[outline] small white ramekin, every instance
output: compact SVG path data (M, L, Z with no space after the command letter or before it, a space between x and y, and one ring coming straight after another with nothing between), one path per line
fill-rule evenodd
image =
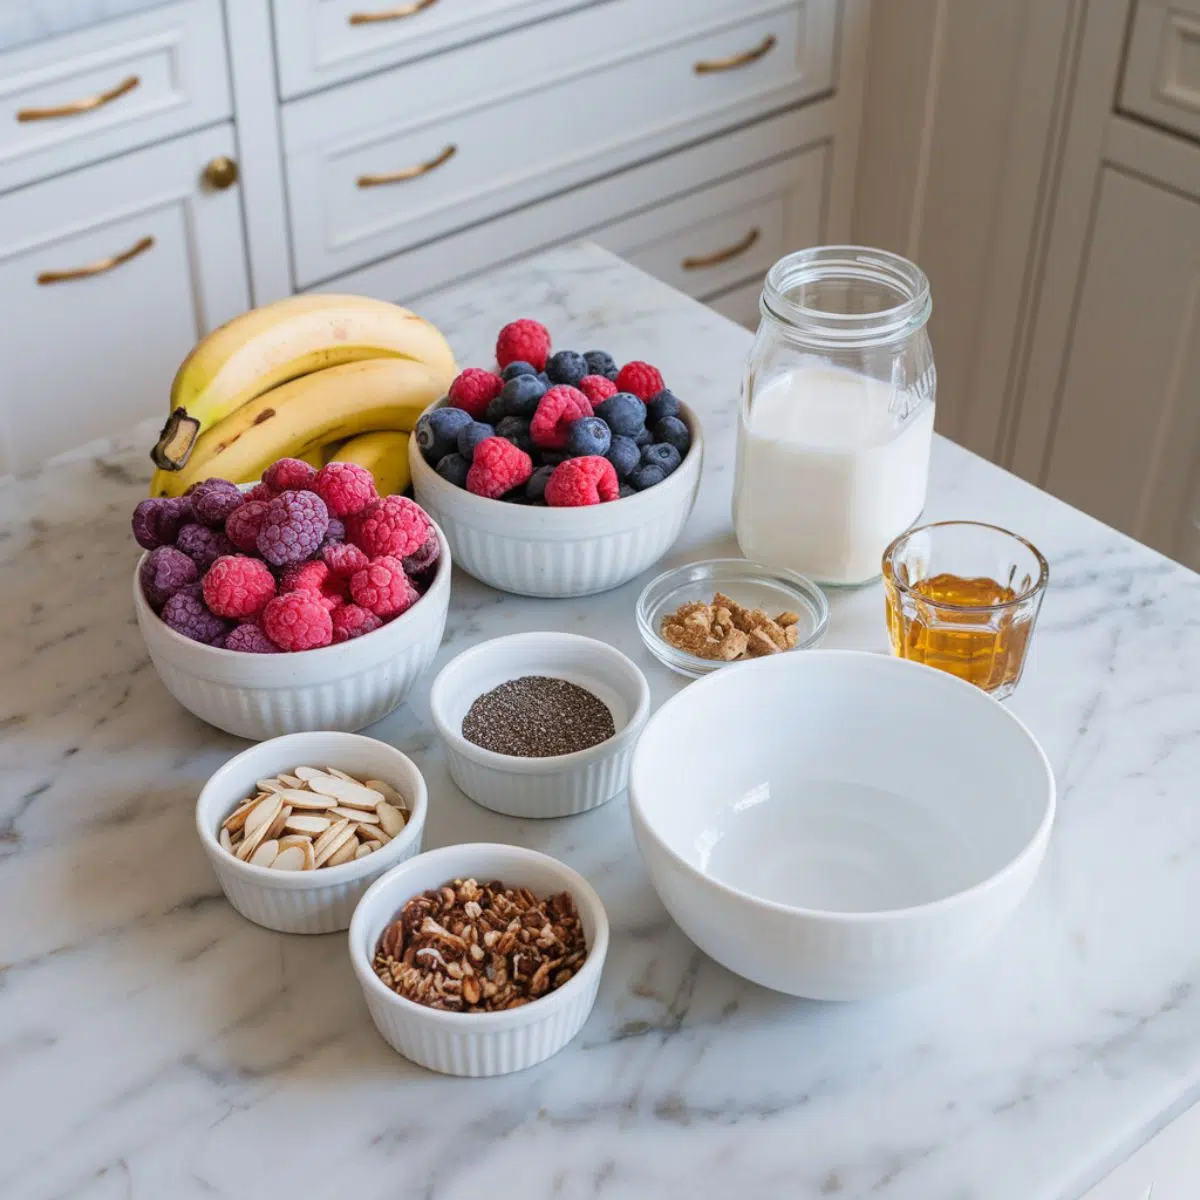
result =
M650 693L644 674L629 658L608 644L584 636L554 632L530 632L492 639L462 652L444 667L433 683L430 698L432 718L445 747L449 772L461 790L479 805L507 815L525 818L547 818L573 815L597 807L621 792L626 786L634 747L649 715ZM496 753L469 742L461 733L463 720L475 699L508 680L533 674L565 679L591 691L610 708L617 733L603 743L571 754L542 758L520 758Z
M479 843L448 846L421 854L390 871L372 886L355 910L349 933L350 957L373 1021L382 1036L399 1054L428 1069L450 1075L476 1077L500 1075L528 1068L552 1056L572 1040L586 1022L596 997L609 940L608 920L598 894L580 874L557 860L533 850L510 845ZM429 1008L399 996L377 978L371 966L380 935L411 897L459 877L501 881L505 886L530 888L539 898L565 889L574 898L589 953L579 972L558 990L518 1008L492 1013L457 1013Z
M164 685L178 702L201 719L232 734L255 741L305 730L358 730L384 717L401 703L435 657L444 631L450 593L451 565L448 543L439 529L442 551L437 573L426 594L405 613L371 633L344 643L297 653L259 654L223 650L188 639L167 626L146 602L139 580L140 561L133 574L133 601L138 623L154 666Z
M443 479L425 461L413 438L409 450L414 493L418 502L443 529L457 565L477 579L500 590L521 595L554 598L581 596L605 591L629 581L661 558L677 539L691 511L699 483L704 449L699 421L685 405L681 414L691 430L692 444L680 467L662 483L632 497L581 508L553 508L517 505L478 496Z
M378 740L348 732L316 731L278 737L255 746L229 760L207 781L196 804L196 821L201 843L232 906L248 920L282 933L322 934L348 929L355 906L372 884L391 868L420 852L428 805L427 787L419 770L405 754ZM279 871L242 862L219 845L218 834L225 817L243 800L255 794L255 781L291 771L297 766L336 767L361 780L376 779L389 784L406 799L409 816L404 830L374 854L336 867L301 872Z

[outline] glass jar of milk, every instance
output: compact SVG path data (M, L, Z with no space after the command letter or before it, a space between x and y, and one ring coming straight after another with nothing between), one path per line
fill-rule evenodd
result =
M920 517L925 501L934 418L936 375L926 324L932 308L928 280L912 262L886 251L835 245L804 250L783 258L768 272L760 303L761 319L742 386L733 520L740 548L747 559L800 572L825 585L859 585L879 577L885 547Z

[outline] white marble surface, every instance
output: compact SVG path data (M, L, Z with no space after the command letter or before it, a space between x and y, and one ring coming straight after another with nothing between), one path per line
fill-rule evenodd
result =
M159 6L169 0L0 0L0 51L6 50L103 22L110 19Z
M373 732L414 756L430 779L429 845L470 838L514 841L557 853L593 880L612 916L613 941L597 1007L579 1039L556 1059L522 1075L481 1083L435 1078L393 1055L371 1028L339 936L310 939L275 935L245 923L224 902L193 835L192 803L205 777L242 744L202 725L170 701L149 665L130 612L127 515L147 476L144 435L0 486L0 666L4 683L0 730L0 1194L5 1200L238 1197L340 1198L627 1197L768 1195L890 1200L1056 1200L1074 1196L1200 1092L1200 704L1200 579L951 445L937 445L929 516L986 518L1026 533L1049 555L1054 573L1025 680L1011 704L1044 742L1061 784L1060 817L1044 874L1022 911L985 954L924 991L864 1006L800 1003L744 983L698 953L664 914L635 855L623 798L580 818L545 824L514 821L477 809L450 784L428 720L428 683ZM710 449L701 499L672 562L728 551L734 399L748 334L593 249L559 250L424 304L467 363L484 360L501 321L524 314L546 319L561 344L651 359L703 416ZM466 645L500 633L545 627L588 631L629 651L647 670L656 704L683 686L640 647L632 607L642 580L590 601L517 601L457 575L441 663ZM876 587L835 597L828 645L885 649L881 594Z

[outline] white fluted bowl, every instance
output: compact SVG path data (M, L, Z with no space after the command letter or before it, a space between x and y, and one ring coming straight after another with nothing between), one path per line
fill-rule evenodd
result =
M146 602L139 580L140 560L133 573L133 600L139 626L158 676L177 701L201 719L234 735L256 740L307 730L357 731L384 717L402 703L418 678L431 664L440 645L448 609L451 575L450 551L444 534L437 530L442 549L437 573L427 592L408 611L373 632L341 644L295 653L260 654L223 650L188 639L167 626Z
M414 857L380 878L361 900L350 924L349 953L371 1016L382 1037L399 1053L421 1066L444 1074L473 1077L495 1076L528 1068L554 1055L575 1037L586 1021L596 997L609 940L608 921L600 897L580 874L554 858L519 846L477 843L443 847ZM377 979L371 964L382 932L410 898L454 879L472 877L481 881L500 880L505 886L530 888L539 898L565 889L574 899L589 953L578 973L558 989L521 1007L493 1013L459 1013L434 1009L403 998Z
M688 406L681 406L681 415L691 431L692 443L680 467L663 482L641 493L612 502L577 508L550 508L511 504L478 496L443 479L422 457L414 437L410 440L409 453L415 499L443 529L457 565L478 580L505 592L538 597L558 598L588 595L619 587L659 560L678 538L694 504L701 473L703 446L700 423Z
M248 920L281 933L322 934L348 929L356 905L373 883L391 868L420 852L428 805L427 789L421 772L407 756L386 743L353 733L321 731L288 735L260 743L229 760L208 781L197 800L196 821L201 844L231 905ZM336 767L362 781L374 778L391 785L406 800L409 816L403 831L373 854L335 867L299 872L279 871L241 861L218 844L219 830L226 817L244 800L255 794L255 781L292 771L296 766Z

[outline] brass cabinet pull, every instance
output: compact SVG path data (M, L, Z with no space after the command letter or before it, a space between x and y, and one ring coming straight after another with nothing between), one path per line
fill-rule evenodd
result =
M155 240L153 236L146 235L125 251L79 268L57 271L44 271L37 276L37 283L42 286L86 278L108 272L142 254L154 246Z
M450 144L434 158L423 163L390 173L375 175L364 175L357 178L358 188L366 188L410 180L426 174L445 164L457 154L459 148L454 144Z
M739 68L750 64L764 57L777 45L777 39L773 34L769 34L756 47L726 57L699 61L694 64L694 73L701 74L717 73Z
M104 106L135 89L141 81L136 74L127 77L109 90L87 98L73 101L58 106L43 108L29 108L18 110L16 114L17 121L22 123L80 115Z
M682 269L690 271L714 267L742 255L757 243L761 235L761 231L757 226L750 230L736 243L710 254L685 257L681 263Z
M203 181L209 187L215 190L224 190L236 183L239 176L239 169L236 161L229 157L222 155L211 160L206 166L202 174Z
M359 12L351 14L348 18L348 23L353 26L385 22L407 18L416 15L433 5L438 0L413 0L413 2L377 12Z

